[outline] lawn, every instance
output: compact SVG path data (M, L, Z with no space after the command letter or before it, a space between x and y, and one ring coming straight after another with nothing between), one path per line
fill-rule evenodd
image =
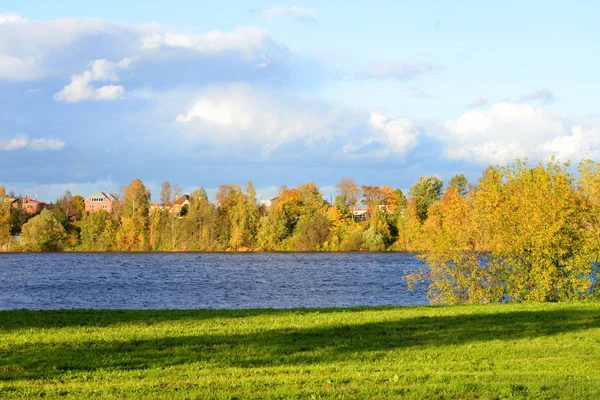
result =
M201 311L124 311L118 310L0 311L0 398L166 398L170 399L217 398L398 398L600 398L600 302L578 302L551 304L515 304L439 307L398 307L331 309Z

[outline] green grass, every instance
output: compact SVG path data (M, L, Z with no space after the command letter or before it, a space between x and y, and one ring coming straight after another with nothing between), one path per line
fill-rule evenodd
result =
M223 311L120 311L116 310L0 311L0 398L166 398L170 399L217 398L388 398L392 397L423 398L600 398L600 302L550 304L511 304L478 306Z

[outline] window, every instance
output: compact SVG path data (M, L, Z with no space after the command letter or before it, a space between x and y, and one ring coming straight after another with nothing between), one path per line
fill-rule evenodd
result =
M94 205L90 205L90 209L94 209Z
M103 210L104 209L108 209L108 206L106 205L102 205Z

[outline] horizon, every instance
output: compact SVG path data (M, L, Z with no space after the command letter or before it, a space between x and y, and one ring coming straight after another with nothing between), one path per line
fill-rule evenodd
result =
M0 186L21 195L31 194L50 204L67 190L85 197L101 189L116 193L138 176L156 196L163 181L179 184L186 193L204 186L212 198L220 184L255 183L258 198L273 196L283 184L293 187L313 180L329 200L342 178L352 178L360 185L388 185L405 191L422 175L438 174L445 182L461 172L473 183L487 165L504 164L520 157L543 162L553 156L576 163L583 158L600 158L600 98L596 67L600 56L592 51L600 36L595 20L600 4L583 1L576 8L565 2L506 2L495 7L471 0L453 4L431 0L427 5L385 1L365 6L342 2L290 1L230 1L203 5L189 0L171 1L168 5L133 1L125 5L112 0L96 5L69 0L58 3L7 0L0 7Z

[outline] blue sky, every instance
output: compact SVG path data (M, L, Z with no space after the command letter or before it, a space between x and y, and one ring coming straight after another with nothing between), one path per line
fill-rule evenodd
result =
M85 196L101 188L116 191L138 176L156 193L165 179L190 190L203 186L213 192L219 184L254 182L262 196L273 196L279 186L315 181L328 195L342 178L351 177L361 184L408 188L420 175L434 173L446 180L458 172L475 181L486 165L507 163L515 158L577 160L600 157L600 82L597 78L600 6L594 1L563 2L389 1L357 2L339 1L233 1L105 2L3 0L0 4L0 184L20 194L31 193L51 202L67 189Z

